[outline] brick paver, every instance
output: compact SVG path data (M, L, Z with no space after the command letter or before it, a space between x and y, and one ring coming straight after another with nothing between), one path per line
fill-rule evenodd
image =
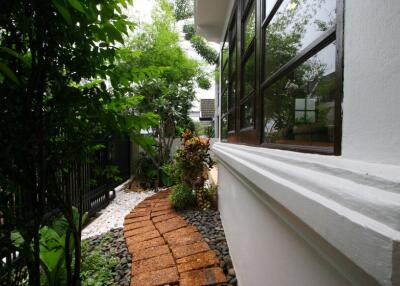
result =
M201 241L192 244L174 247L171 248L173 254L176 260L177 259L182 258L188 256L202 252L206 251L210 249L207 243L203 241Z
M215 285L219 283L226 283L226 278L221 268L217 267L212 267L214 268L207 268L205 269L182 273L180 276L180 286L198 286Z
M140 242L141 243L133 242L127 240L128 249L131 254L135 254L139 251L143 249L144 249L156 246L165 245L165 241L164 240L161 236L156 238Z
M179 276L176 267L171 267L169 268L153 271L143 273L133 276L131 280L131 286L150 286L159 285L172 284L170 285L177 283L179 280Z
M124 234L129 252L132 256L132 271L131 286L144 286L177 285L186 286L219 285L227 281L222 269L218 267L219 261L215 253L209 247L195 227L189 226L181 216L174 211L168 198L170 191L166 190L158 193L144 200L124 218Z

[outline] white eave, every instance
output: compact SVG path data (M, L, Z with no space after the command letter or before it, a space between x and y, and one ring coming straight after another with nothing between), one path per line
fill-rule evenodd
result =
M195 23L196 31L201 35L209 41L218 43L222 40L226 21L229 17L231 8L234 1L232 0L195 0Z

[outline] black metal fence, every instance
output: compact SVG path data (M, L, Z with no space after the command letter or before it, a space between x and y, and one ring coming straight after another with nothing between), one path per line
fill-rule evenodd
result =
M109 139L96 141L96 144L101 144L105 147L95 152L87 163L82 164L70 163L66 167L68 171L66 176L61 179L59 183L64 194L69 196L73 205L77 206L82 205L84 212L89 212L89 217L108 205L110 201L115 198L115 193L114 188L119 184L130 177L130 157L131 143L129 138L107 138ZM8 241L12 230L12 226L0 210L0 285L9 285L4 281L10 281L10 270L22 266L17 263L18 259L17 253L13 251L3 242ZM29 198L22 197L21 193L16 190L11 197L0 197L8 202L2 202L3 208L5 205L10 216L10 212L13 218L23 218L29 210L21 208L21 206L29 206Z

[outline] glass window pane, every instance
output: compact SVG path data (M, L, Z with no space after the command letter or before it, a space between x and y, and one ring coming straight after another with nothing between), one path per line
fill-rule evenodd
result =
M267 88L264 95L264 141L268 143L299 145L312 145L328 147L333 147L334 138L336 82L335 63L336 48L334 43L332 43L302 64L294 70Z
M227 116L223 116L221 119L221 139L226 139L227 137L228 127Z
M222 80L221 78L222 82L221 84L222 90L223 93L228 86L229 81L228 78L228 65L226 65L223 70L222 73Z
M236 81L233 80L231 84L230 85L228 101L228 108L230 109L234 107L234 105L236 97Z
M243 90L242 97L249 95L250 93L254 91L255 87L255 60L254 51L249 57L245 63L244 65L243 76Z
M277 0L264 0L264 8L265 13L264 11L264 16L266 19L274 6Z
M336 19L336 0L284 0L274 17L266 29L266 34L265 74L267 77L271 75L312 42L335 23Z
M233 112L229 113L228 118L228 131L234 131L235 129L235 114L236 113Z
M245 104L241 105L240 115L240 119L241 127L242 128L248 127L253 125L254 121L254 116L253 99L253 95Z
M234 45L230 57L230 68L231 76L236 71L237 65L237 52L236 45Z
M221 113L222 115L226 113L228 108L227 109L228 105L228 97L227 92L226 90L223 94L222 92L221 105Z
M250 44L255 35L255 11L254 4L248 14L244 24L244 50L246 50Z
M229 45L228 41L226 42L224 42L222 52L222 67L224 66L227 61L229 57Z

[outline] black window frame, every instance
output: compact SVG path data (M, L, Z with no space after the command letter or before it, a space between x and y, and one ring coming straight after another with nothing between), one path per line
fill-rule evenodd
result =
M233 20L237 21L236 32L236 49L238 55L236 73L237 74L236 81L236 96L235 109L230 111L236 114L235 131L229 132L231 136L228 135L227 141L231 143L235 143L301 152L331 155L341 155L342 127L343 76L343 60L344 56L343 45L344 23L344 0L336 0L336 24L327 30L293 58L267 78L264 77L265 49L265 30L284 1L285 0L277 0L266 16L266 0L236 0L233 9L227 30L226 38ZM264 90L274 82L294 69L327 46L333 42L336 42L336 72L335 116L334 139L334 146L333 150L329 150L315 146L289 145L267 143L263 143L263 112ZM248 95L243 95L243 75L244 65L253 52L255 56L255 88L253 92ZM256 19L255 36L248 48L244 49L244 22L247 16L251 11L253 4L255 8ZM253 100L253 106L254 118L252 126L241 128L240 117L241 106L251 99Z

